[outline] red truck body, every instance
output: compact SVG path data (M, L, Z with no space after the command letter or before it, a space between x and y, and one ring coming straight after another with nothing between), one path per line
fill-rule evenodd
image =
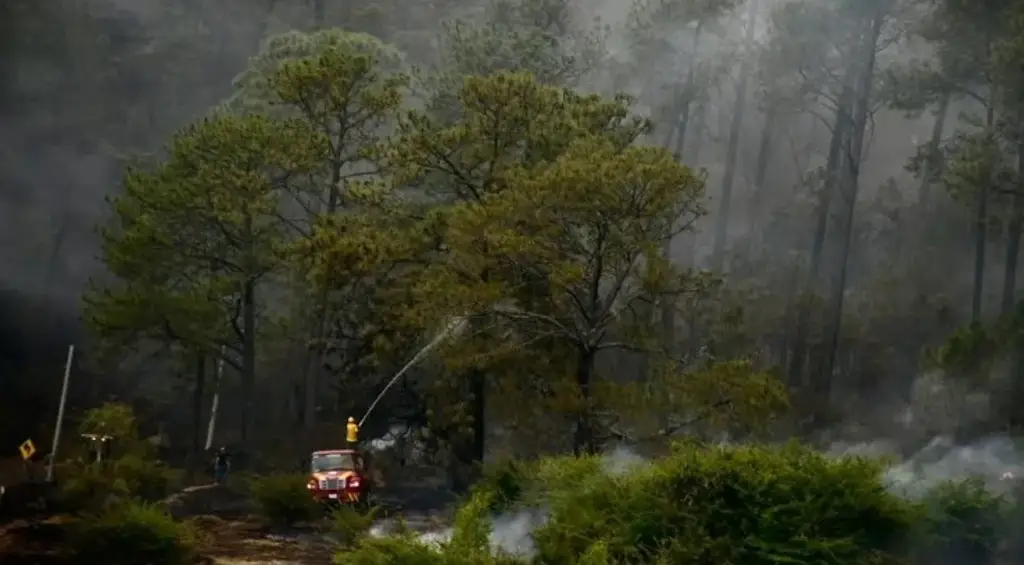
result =
M307 487L314 500L329 504L343 504L366 505L368 501L370 482L363 458L358 451L350 449L326 450L313 452L311 459L310 476Z

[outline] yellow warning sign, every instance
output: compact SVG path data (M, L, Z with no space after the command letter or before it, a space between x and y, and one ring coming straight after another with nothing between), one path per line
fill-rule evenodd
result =
M36 453L36 449L31 439L26 439L23 443L19 445L19 450L21 455L24 460L29 460Z

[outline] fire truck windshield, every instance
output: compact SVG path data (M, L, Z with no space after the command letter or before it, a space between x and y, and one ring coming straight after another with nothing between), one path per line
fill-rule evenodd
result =
M312 471L317 472L340 471L354 471L358 470L358 463L357 458L354 454L348 453L323 453L319 454L314 454L312 458Z

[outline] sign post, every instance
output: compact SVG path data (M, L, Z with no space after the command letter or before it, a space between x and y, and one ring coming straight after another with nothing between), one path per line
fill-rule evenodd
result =
M46 476L46 480L51 483L54 479L54 471L66 404L71 370L74 357L75 347L72 343L68 348L67 356L64 371L62 388L54 434Z

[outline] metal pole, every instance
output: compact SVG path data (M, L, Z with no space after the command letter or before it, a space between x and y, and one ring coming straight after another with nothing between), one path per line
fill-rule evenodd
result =
M205 446L205 450L209 451L212 445L214 435L216 419L219 406L219 395L222 378L224 363L225 348L222 346L220 352L216 373L214 386L214 390Z
M54 480L54 475L55 465L65 410L71 370L75 348L74 344L70 344L68 349L63 378L63 382L54 434L50 455L50 459L47 470L46 479L49 483Z

